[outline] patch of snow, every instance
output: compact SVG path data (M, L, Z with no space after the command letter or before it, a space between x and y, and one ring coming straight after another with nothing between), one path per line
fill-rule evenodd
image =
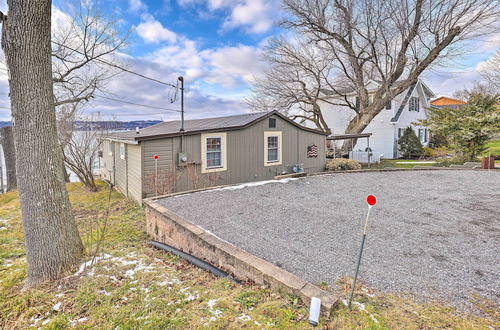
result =
M43 320L41 324L44 325L45 325L51 321L51 319L45 319L44 322Z
M69 322L70 326L74 327L75 326L79 323L82 323L87 321L88 319L87 317L83 317L77 320L70 320Z
M214 189L215 191L220 190L236 190L251 187L259 186L271 183L288 183L288 182L297 180L300 178L284 178L286 179L274 180L270 180L251 182L233 186L225 187L217 189Z
M251 317L250 316L246 314L243 314L237 318L243 321L247 322L251 320Z
M110 296L111 294L111 293L103 289L104 290L101 290L98 292L106 296Z
M61 311L62 302L59 302L52 307L53 310L58 312Z
M88 268L96 264L100 261L104 259L108 259L112 256L108 254L104 254L101 256L99 256L94 259L95 260L91 259L88 261L87 261L80 265L79 270L75 273L72 275L75 276L82 274L87 268ZM94 260L94 264L93 262Z

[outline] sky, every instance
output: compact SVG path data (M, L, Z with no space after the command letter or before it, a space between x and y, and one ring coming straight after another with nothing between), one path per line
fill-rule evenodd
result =
M100 3L104 13L117 19L116 27L119 33L130 32L126 49L122 50L120 56L127 68L153 78L176 85L177 77L185 77L185 103L186 119L223 116L248 112L249 108L243 100L247 97L252 80L263 71L264 65L260 59L261 50L269 38L283 32L275 24L283 16L280 0L107 0ZM170 104L169 87L123 72L108 83L106 96L124 101L170 109L171 111L141 107L98 97L84 109L89 113L100 113L103 119L134 120L171 120L179 118L180 101ZM426 72L421 78L438 95L452 95L455 90L470 87L474 80L481 79L476 69L500 48L500 33L474 41L473 50L459 62L447 67ZM10 120L8 86L5 68L0 67L0 120ZM59 19L67 19L74 10L74 0L53 0L53 24ZM7 12L6 0L0 0L0 11Z

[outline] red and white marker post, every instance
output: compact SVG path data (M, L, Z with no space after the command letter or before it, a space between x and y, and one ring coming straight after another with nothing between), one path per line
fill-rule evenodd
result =
M377 203L377 199L375 195L369 195L366 199L368 206L368 211L367 216L365 222L362 239L361 246L358 256L357 264L351 292L349 299L348 306L349 310L351 307L351 305L355 289L356 282L359 270L362 254L364 246L367 233L368 223L371 208Z
M159 197L158 196L158 161L159 157L158 154L156 154L154 155L155 165L155 198Z

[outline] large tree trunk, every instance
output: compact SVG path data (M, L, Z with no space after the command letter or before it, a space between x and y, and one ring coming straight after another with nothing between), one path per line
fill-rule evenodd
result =
M6 191L11 191L17 189L16 166L16 162L14 142L12 126L5 127L0 128L0 146L2 147L5 160L5 164L7 181Z
M27 288L42 282L59 278L70 271L79 263L84 251L71 208L62 170L62 155L57 137L51 62L51 0L15 0L9 2L8 18L3 22L2 43L10 76L9 84L10 90L15 150L17 162L16 166L28 265L25 286Z

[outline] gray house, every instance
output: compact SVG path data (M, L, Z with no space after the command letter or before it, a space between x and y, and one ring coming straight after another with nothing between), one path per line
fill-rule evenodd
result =
M302 126L277 112L255 113L225 117L190 120L184 121L184 131L180 131L181 121L163 122L138 131L116 132L103 141L100 173L103 177L111 181L122 193L139 201L146 197L212 186L273 179L276 175L292 173L299 168L309 173L323 171L325 163L325 134L320 131Z

